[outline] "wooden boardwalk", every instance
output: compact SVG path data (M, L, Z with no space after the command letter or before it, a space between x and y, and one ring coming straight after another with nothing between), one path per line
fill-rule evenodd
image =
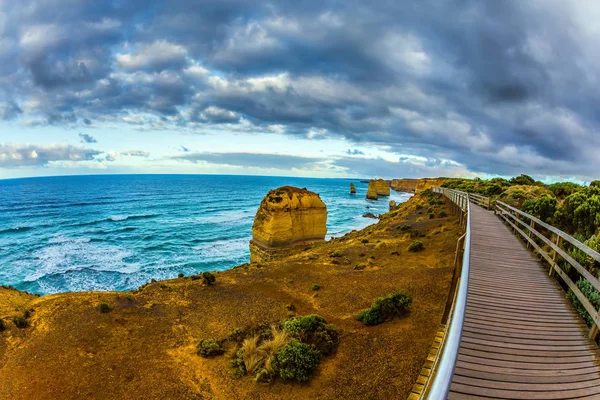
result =
M600 399L600 350L588 337L588 329L557 282L548 275L547 270L509 229L492 212L471 204L471 244L470 271L465 320L458 358L448 399Z

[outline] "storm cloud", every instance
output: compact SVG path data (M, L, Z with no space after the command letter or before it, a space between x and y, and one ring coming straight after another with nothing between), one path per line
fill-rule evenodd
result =
M82 143L97 143L97 140L92 136L88 134L84 133L79 133L78 136L79 136Z
M600 98L600 60L596 50L600 34L594 27L600 15L600 4L594 2L545 0L499 2L471 0L404 2L319 1L251 3L244 0L183 0L76 2L68 0L0 2L0 119L30 126L58 125L73 126L121 123L147 129L183 129L199 133L211 129L237 129L261 135L276 129L282 133L310 139L343 137L357 145L379 146L394 153L444 162L415 165L419 172L435 174L440 167L490 174L540 174L591 177L598 174L600 146L600 114L596 111ZM259 155L187 153L177 159L270 167L279 160ZM337 161L352 171L371 171L369 165L384 168L388 164L368 158L358 150L348 150L349 157ZM359 157L364 159L362 167L354 167Z
M0 167L5 168L13 168L29 166L36 167L40 167L47 166L49 163L59 161L77 162L84 161L91 161L102 152L94 150L70 145L22 145L0 144Z
M316 168L318 164L326 161L325 159L275 154L241 153L187 153L182 155L174 156L172 158L178 160L196 163L205 162L214 164L238 166L243 167L252 167L272 169L291 170L295 168L302 169Z

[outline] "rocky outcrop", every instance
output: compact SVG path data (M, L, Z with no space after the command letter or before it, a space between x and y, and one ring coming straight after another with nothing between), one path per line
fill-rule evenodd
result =
M385 180L381 179L376 179L378 180L373 180L369 181L369 184L366 198L376 200L379 195L384 196L390 196L390 185Z
M376 200L378 200L378 196L376 188L370 182L369 184L366 196L367 199Z
M350 183L350 194L356 194L356 189L354 184L352 183Z
M397 204L395 200L390 200L389 204L389 208L390 212L394 207L396 207Z
M361 215L365 218L369 218L376 219L380 218L378 216L372 213L368 212Z
M327 212L326 206L317 194L308 190L289 186L284 186L269 192L262 201L255 216L252 232L252 238L250 242L251 262L259 262L268 261L281 254L287 254L287 250L294 246L317 241L324 241L327 230L326 228Z
M423 191L433 186L440 186L447 180L444 178L433 178L411 179L393 179L391 182L391 189L402 192L418 193Z

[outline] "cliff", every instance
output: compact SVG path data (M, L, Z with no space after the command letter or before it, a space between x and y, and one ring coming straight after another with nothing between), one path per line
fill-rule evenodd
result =
M289 186L284 186L269 192L261 202L255 217L252 229L252 239L250 244L251 262L261 262L271 258L269 251L319 241L323 241L327 232L326 224L327 216L326 206L317 194L306 189L301 189Z
M379 195L386 196L390 196L390 187L389 183L382 179L373 180L369 181L369 184L366 198L376 200Z
M404 179L393 179L391 182L391 188L396 191L405 192L418 193L423 191L433 186L440 186L448 179L444 178L429 178L413 179L408 178Z
M462 234L447 204L430 206L426 198L417 195L383 216L376 224L330 241L303 246L288 257L260 264L244 264L230 270L215 273L216 282L209 287L193 276L150 283L130 292L95 292L65 293L39 297L0 287L0 316L7 328L0 333L0 386L3 398L14 400L71 400L84 398L141 400L176 399L208 399L221 400L244 399L300 400L309 399L406 399L425 361L445 306L451 279L456 240ZM235 329L277 322L285 318L317 313L340 330L341 342L336 352L322 361L309 384L287 384L277 381L269 385L256 384L250 377L235 378L228 364L229 355L207 358L198 357L196 347L201 338L224 339ZM367 327L352 317L370 306L374 299L398 291L411 295L414 302L408 315L374 327ZM425 249L416 253L406 250L413 241L410 231L418 232ZM29 327L18 329L11 320L29 310ZM426 213L428 207L445 210L449 217L429 219ZM100 303L110 305L110 312L101 312ZM310 290L315 283L320 290Z

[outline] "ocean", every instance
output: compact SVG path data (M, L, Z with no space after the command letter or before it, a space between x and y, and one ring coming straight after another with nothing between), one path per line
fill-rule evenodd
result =
M327 238L340 236L354 229L362 229L377 220L361 217L366 212L377 214L388 211L388 200L393 199L399 203L407 200L412 194L392 192L390 198L384 197L377 201L365 200L367 184L347 179L320 179L285 177L190 175L105 175L0 180L0 285L8 285L37 294L93 290L132 290L153 279L170 279L181 273L188 275L204 271L224 270L249 261L249 244L253 219L260 202L269 190L285 185L303 187L320 194L328 209ZM349 195L349 182L355 183L357 195Z

